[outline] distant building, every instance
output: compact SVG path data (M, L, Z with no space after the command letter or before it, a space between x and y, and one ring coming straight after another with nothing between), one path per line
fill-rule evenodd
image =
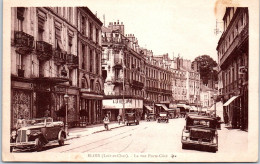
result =
M208 86L201 84L200 93L200 97L201 107L204 108L208 109L211 108L214 103L213 95L216 94L217 94L217 90L215 90L211 88L208 87Z
M136 112L140 117L143 113L144 84L145 82L145 58L140 52L137 38L132 34L124 35L124 27L123 23L119 24L119 21L114 23L110 22L108 27L102 27L102 45L103 49L102 58L102 69L104 80L104 88L105 96L103 102L103 107L104 113L109 114L112 120L116 120L116 116L120 115L124 118L125 112Z
M249 38L248 32L249 26L249 21L248 8L238 7L227 7L224 16L223 15L224 29L223 34L219 40L217 48L218 54L219 72L218 76L219 76L218 92L223 95L224 107L224 116L225 122L230 124L234 128L240 128L244 130L248 130L248 74L249 54L248 50Z
M173 71L173 78L172 82L173 94L174 100L178 103L185 103L194 106L199 106L200 104L200 77L199 72L196 71L191 68L191 61L177 57L176 59L175 57L172 65Z

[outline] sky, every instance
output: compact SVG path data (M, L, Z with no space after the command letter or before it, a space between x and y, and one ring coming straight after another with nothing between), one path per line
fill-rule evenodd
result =
M219 22L222 20L223 14L218 19L214 13L215 0L137 0L128 1L126 0L111 0L107 1L99 0L93 1L91 0L87 1L87 5L92 12L104 23L104 14L105 16L105 26L108 26L109 22L117 22L117 19L125 25L125 34L134 34L137 38L140 46L152 50L156 56L168 53L171 58L179 55L185 59L193 60L198 56L206 54L210 56L217 61L217 55L216 46L221 34L215 35L214 30L216 27L216 18ZM217 23L218 27L222 30L223 23Z

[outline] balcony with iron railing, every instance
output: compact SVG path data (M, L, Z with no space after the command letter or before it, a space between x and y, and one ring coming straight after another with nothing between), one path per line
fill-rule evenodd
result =
M116 85L120 85L118 84L122 85L124 80L122 77L112 77L112 83Z
M70 70L71 67L71 69L79 67L78 66L78 56L77 56L73 54L67 54L67 64Z
M118 68L121 69L123 64L123 62L121 58L115 57L114 60L114 68Z
M36 45L37 56L39 60L48 60L52 58L53 54L52 45L44 41L38 41L37 40Z
M56 65L64 65L66 62L67 58L67 54L64 52L59 50L55 50L54 53L54 61Z
M27 54L32 52L34 47L34 37L24 32L20 31L15 31L14 40L15 45L16 49L16 51L20 54L26 55Z
M144 83L142 82L138 82L140 81L133 80L132 83L133 86L137 88L143 88L144 87Z

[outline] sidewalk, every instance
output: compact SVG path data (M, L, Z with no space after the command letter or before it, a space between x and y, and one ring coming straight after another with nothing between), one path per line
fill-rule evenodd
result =
M85 136L91 135L92 134L101 132L106 131L104 127L104 125L102 122L101 124L91 125L90 125L86 127L80 127L72 128L68 129L68 131L69 135L68 135L66 140L70 140L75 138L79 138ZM109 128L110 130L113 129L122 127L127 126L121 122L120 125L116 121L114 122L109 123Z

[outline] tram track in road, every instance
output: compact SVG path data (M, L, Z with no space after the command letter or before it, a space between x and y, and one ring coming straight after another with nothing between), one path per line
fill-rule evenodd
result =
M64 150L65 151L60 151L63 152L69 152L74 150L83 148L87 146L88 146L102 142L104 142L115 137L128 133L132 133L131 134L125 135L122 137L120 138L123 139L127 137L131 136L133 131L138 129L138 127L134 128L133 128L129 130L116 134L109 137L104 138L93 142L89 143L79 146ZM101 147L110 143L105 143L107 144L102 144L96 147L89 149L92 150L96 148ZM113 140L111 141L115 141L117 140ZM86 152L88 151L83 151Z
M129 148L133 143L134 141L133 136L131 140L123 149L122 148L119 152L119 153L124 152L126 152L127 148L128 150ZM142 153L146 150L147 146L147 144L144 145L146 146L142 149L141 153ZM149 127L144 127L143 130L147 129Z

